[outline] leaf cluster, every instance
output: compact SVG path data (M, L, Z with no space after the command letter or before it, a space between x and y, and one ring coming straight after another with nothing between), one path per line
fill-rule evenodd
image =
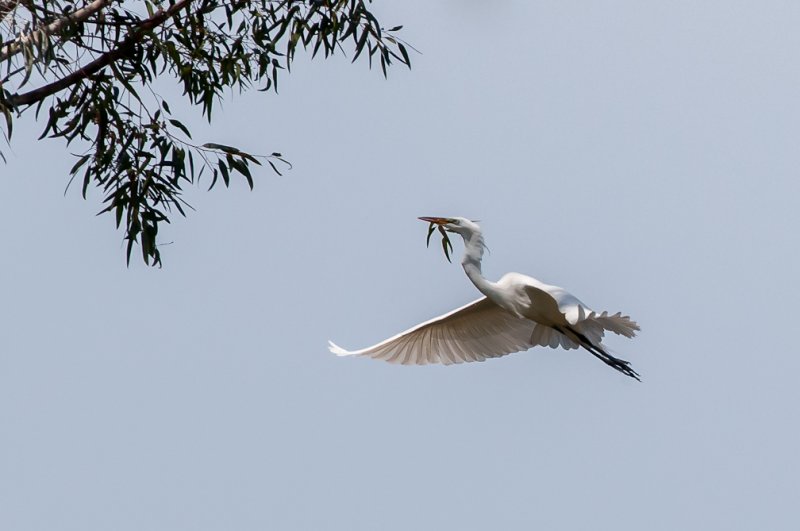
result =
M353 61L366 56L370 66L377 62L385 76L392 63L410 64L407 48L397 35L400 26L385 30L367 7L371 0L89 0L81 7L65 0L0 0L0 110L6 119L0 129L9 141L15 119L30 111L45 122L41 137L63 138L68 145L81 145L69 181L79 180L84 198L92 186L103 193L104 206L100 213L110 213L125 232L128 262L135 244L139 244L145 264L161 264L157 238L160 224L174 212L184 216L189 205L180 197L183 189L207 174L212 188L220 182L229 187L234 174L244 178L251 189L254 185L254 167L267 163L275 173L290 166L280 153L258 155L218 142L195 143L189 129L157 90L156 79L171 78L182 88L182 96L209 121L224 96L232 89L277 92L279 76L288 71L298 50L325 57L340 53L351 53Z
M442 225L432 222L430 222L428 229L426 243L426 247L429 247L431 238L431 237L436 229L442 236L441 244L443 248L444 253L448 261L452 263L451 259L450 254L453 250L453 247L448 235Z

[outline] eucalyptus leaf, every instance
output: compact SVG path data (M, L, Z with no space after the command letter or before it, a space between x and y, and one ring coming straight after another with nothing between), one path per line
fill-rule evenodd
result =
M442 246L446 257L448 261L452 263L450 256L450 253L453 249L451 242L447 233L442 226L439 226L439 231L442 235Z
M453 251L453 247L448 234L442 226L432 222L429 225L427 234L426 243L426 247L429 247L431 238L433 234L437 229L442 236L441 244L448 262L452 263L451 256L451 252Z
M429 247L431 237L437 226L435 223L431 222L429 226L427 236L426 243L426 247Z

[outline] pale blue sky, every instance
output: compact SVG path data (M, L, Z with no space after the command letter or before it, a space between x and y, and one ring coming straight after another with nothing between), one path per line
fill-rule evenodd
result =
M5 530L465 530L793 530L798 528L798 393L797 300L800 145L800 4L794 2L522 2L380 0L375 7L386 25L405 24L403 35L420 50L410 71L395 68L388 79L345 60L298 62L278 95L255 93L227 101L210 130L195 116L196 139L284 153L296 166L282 178L263 170L252 193L243 182L206 194L204 182L187 195L198 211L163 230L165 268L125 267L122 240L110 217L96 217L98 196L82 201L76 188L62 196L71 161L60 142L34 142L40 128L20 119L0 183L0 275L3 279L0 345L0 527ZM347 348L363 347L477 297L472 284L434 248L426 249L420 215L459 215L482 220L489 248L484 271L491 279L514 270L566 287L594 308L629 313L643 325L640 338L608 342L642 374L642 384L624 377L583 352L537 349L484 363L449 367L400 367L363 359L337 359L325 349L329 338Z

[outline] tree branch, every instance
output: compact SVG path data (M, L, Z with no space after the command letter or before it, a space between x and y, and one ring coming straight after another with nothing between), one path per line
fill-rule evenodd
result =
M19 37L15 40L0 49L0 61L3 61L20 52L24 46L30 43L37 44L41 41L44 35L48 36L57 32L66 25L72 23L81 23L87 19L95 13L109 4L111 0L95 0L86 6L58 19L43 27L32 30L28 33Z
M190 4L192 0L180 0L165 11L158 11L150 18L143 21L121 41L117 47L109 51L72 73L54 82L23 94L15 94L8 98L9 103L16 107L35 103L68 87L96 73L125 55L131 47L139 42L145 37L147 32L159 26ZM96 0L95 2L106 2L109 0Z
M15 9L19 2L19 0L0 0L0 22L2 22L9 13Z

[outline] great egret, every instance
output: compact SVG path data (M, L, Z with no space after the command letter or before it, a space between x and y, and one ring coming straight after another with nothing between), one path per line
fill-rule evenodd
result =
M621 314L596 313L574 296L562 288L545 284L534 278L517 273L508 273L495 283L483 278L481 271L481 262L485 246L480 227L474 222L465 218L420 217L420 219L462 236L465 246L462 265L469 279L485 296L453 311L425 322L375 345L361 350L347 351L329 341L329 349L339 356L365 356L403 365L438 363L447 364L480 361L530 349L535 346L563 347L568 350L582 347L603 362L626 375L639 380L639 376L626 361L610 355L601 342L605 330L630 338L640 329L636 322Z

